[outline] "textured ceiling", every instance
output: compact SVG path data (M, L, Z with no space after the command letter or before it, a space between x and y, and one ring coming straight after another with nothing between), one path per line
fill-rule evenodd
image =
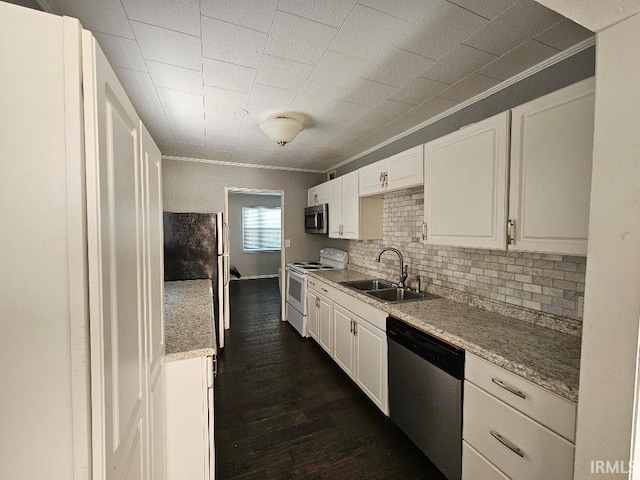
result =
M47 0L56 13L78 17L85 28L93 31L143 120L165 155L323 170L372 147L492 87L506 79L591 36L591 32L532 0L181 0ZM299 115L307 127L284 149L267 139L257 126L262 120L283 113ZM250 113L245 117L234 114L234 109L245 109Z

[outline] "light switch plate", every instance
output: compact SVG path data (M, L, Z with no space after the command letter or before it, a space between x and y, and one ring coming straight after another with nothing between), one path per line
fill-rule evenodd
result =
M289 248L290 246L290 239L285 239L285 248Z

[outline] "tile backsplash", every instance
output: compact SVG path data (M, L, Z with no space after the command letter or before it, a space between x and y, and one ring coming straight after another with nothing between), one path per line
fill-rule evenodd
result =
M576 256L468 248L432 245L426 245L421 238L424 192L422 186L400 192L386 195L384 201L383 240L349 242L350 268L391 279L397 279L399 272L398 257L392 253L384 253L380 263L375 262L376 255L383 247L392 246L398 248L404 255L405 263L409 265L409 286L415 288L417 275L421 277L421 289L435 294L579 336L581 330L586 264L586 256Z

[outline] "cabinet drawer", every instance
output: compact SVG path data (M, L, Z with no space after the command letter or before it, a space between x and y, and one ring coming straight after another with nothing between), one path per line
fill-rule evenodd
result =
M462 480L510 480L506 476L487 460L465 441L463 441L462 457L463 461L462 466Z
M308 278L309 288L315 290L315 291L331 300L333 297L333 289L334 288L323 282L313 278Z
M575 443L576 413L576 405L520 377L474 355L467 353L465 368L465 379L486 391L569 440Z
M513 480L572 480L574 448L573 444L475 386L465 381L463 416L463 438L482 455Z

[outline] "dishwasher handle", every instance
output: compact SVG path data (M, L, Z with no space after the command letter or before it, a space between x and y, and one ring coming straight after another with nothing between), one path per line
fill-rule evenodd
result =
M387 333L388 341L394 341L401 345L448 374L459 380L464 378L464 350L453 346L436 337L416 329L392 317L387 317Z

